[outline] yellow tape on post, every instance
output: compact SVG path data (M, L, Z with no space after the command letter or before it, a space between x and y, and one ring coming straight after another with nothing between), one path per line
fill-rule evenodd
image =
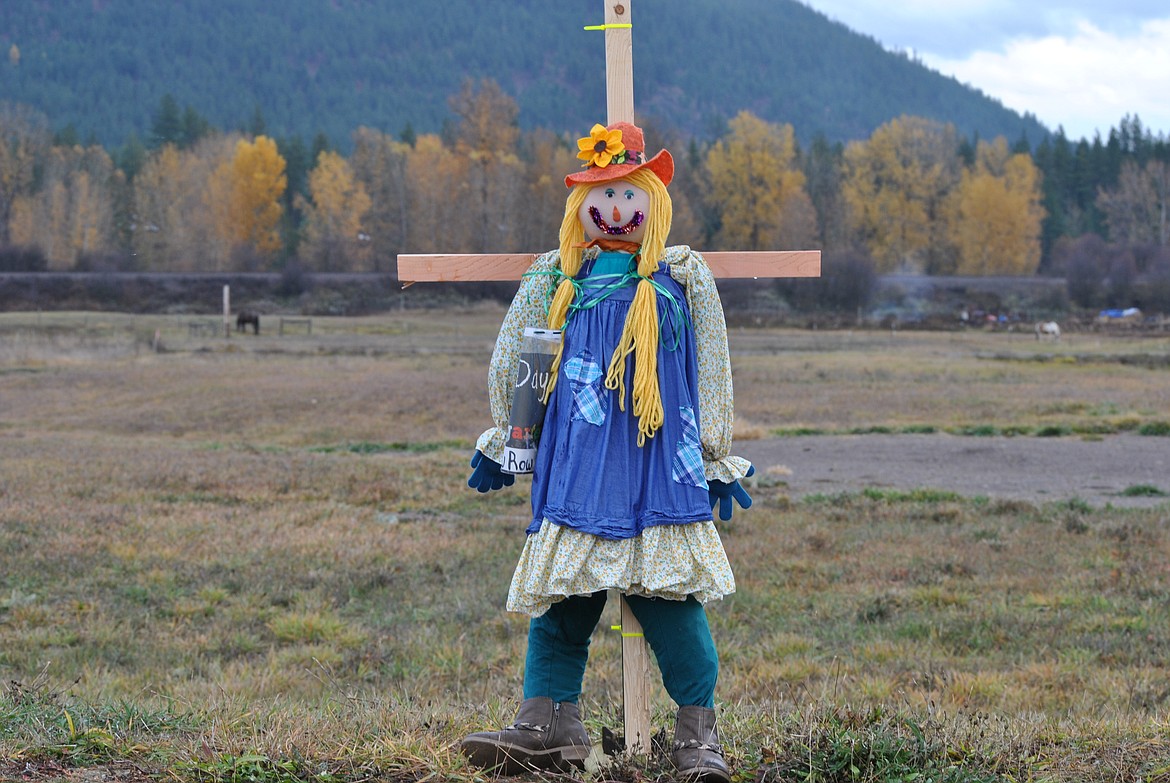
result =
M622 632L621 635L624 638L639 638L644 637L644 633L630 633ZM612 625L610 630L619 631L623 630L621 625Z

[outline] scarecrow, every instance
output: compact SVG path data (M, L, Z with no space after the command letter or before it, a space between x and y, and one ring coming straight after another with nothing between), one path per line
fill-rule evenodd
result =
M544 398L548 403L533 466L531 523L507 599L507 610L531 615L522 700L514 723L502 730L475 733L462 740L462 752L476 765L509 774L537 768L582 767L592 747L577 707L591 639L611 588L624 594L657 660L665 688L678 707L672 756L683 778L711 783L731 780L717 733L713 701L719 663L703 604L734 592L734 578L711 513L718 503L722 520L730 520L734 501L746 509L752 501L738 480L755 472L748 460L730 455L733 422L732 382L723 313L712 275L701 256L685 246L665 247L673 213L668 187L675 167L668 150L647 159L641 128L620 121L607 127L597 125L579 142L584 168L564 178L569 191L558 249L539 256L527 272L503 322L491 362L488 387L495 426L479 437L468 484L483 493L513 484L514 478L501 470L522 337L526 328L561 330Z

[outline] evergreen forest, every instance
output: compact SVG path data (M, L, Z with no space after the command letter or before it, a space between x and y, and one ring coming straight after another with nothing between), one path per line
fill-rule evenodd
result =
M334 144L347 149L352 131L361 125L399 134L408 125L418 133L438 132L451 117L445 100L467 79L494 79L517 102L521 128L573 132L592 123L604 109L604 35L582 27L601 22L598 0L447 0L419 3L356 0L116 0L42 0L0 3L0 99L36 107L59 128L70 125L82 139L118 147L135 134L146 141L154 109L168 93L222 129L250 129L260 115L269 134L311 137L323 132ZM1048 131L1032 116L1021 116L992 99L844 27L794 0L686 0L640 0L634 5L636 102L639 113L707 142L723 133L727 120L745 109L768 121L791 124L803 143L822 133L833 142L864 138L885 121L906 114L952 123L961 134L1039 141Z
M521 3L504 18L500 5L453 2L388 10L381 4L342 0L235 4L47 1L0 6L0 77L0 271L79 270L202 272L289 270L392 273L398 252L538 252L554 245L566 193L561 178L578 166L576 139L587 133L605 104L602 37L580 31L579 17L592 22L593 2ZM635 98L651 152L665 146L677 159L671 241L710 250L823 249L824 275L814 288L783 290L786 297L848 312L861 306L876 274L1045 275L1067 278L1069 299L1078 307L1170 307L1170 141L1131 115L1094 140L1069 138L839 26L797 2L743 0L716 16L715 2L688 3L688 29L657 0L639 0Z

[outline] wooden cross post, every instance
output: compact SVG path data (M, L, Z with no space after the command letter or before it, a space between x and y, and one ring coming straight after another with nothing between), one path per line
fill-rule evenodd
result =
M535 252L518 254L457 254L437 255L399 254L398 259L398 277L405 287L416 282L442 282L519 280L538 256ZM651 662L641 627L623 597L621 601L621 625L615 628L622 635L625 740L627 749L636 754L649 752L651 732L650 707ZM605 24L587 29L604 29L606 50L607 126L619 122L634 123L633 90L631 0L603 0L605 7ZM820 276L820 251L766 251L762 252L710 252L702 255L716 278L804 278Z

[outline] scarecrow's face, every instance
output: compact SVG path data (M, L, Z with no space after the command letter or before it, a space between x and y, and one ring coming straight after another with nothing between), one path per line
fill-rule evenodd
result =
M625 180L618 180L593 187L588 193L577 215L588 239L609 238L641 243L646 229L646 220L650 210L650 197L647 192Z

